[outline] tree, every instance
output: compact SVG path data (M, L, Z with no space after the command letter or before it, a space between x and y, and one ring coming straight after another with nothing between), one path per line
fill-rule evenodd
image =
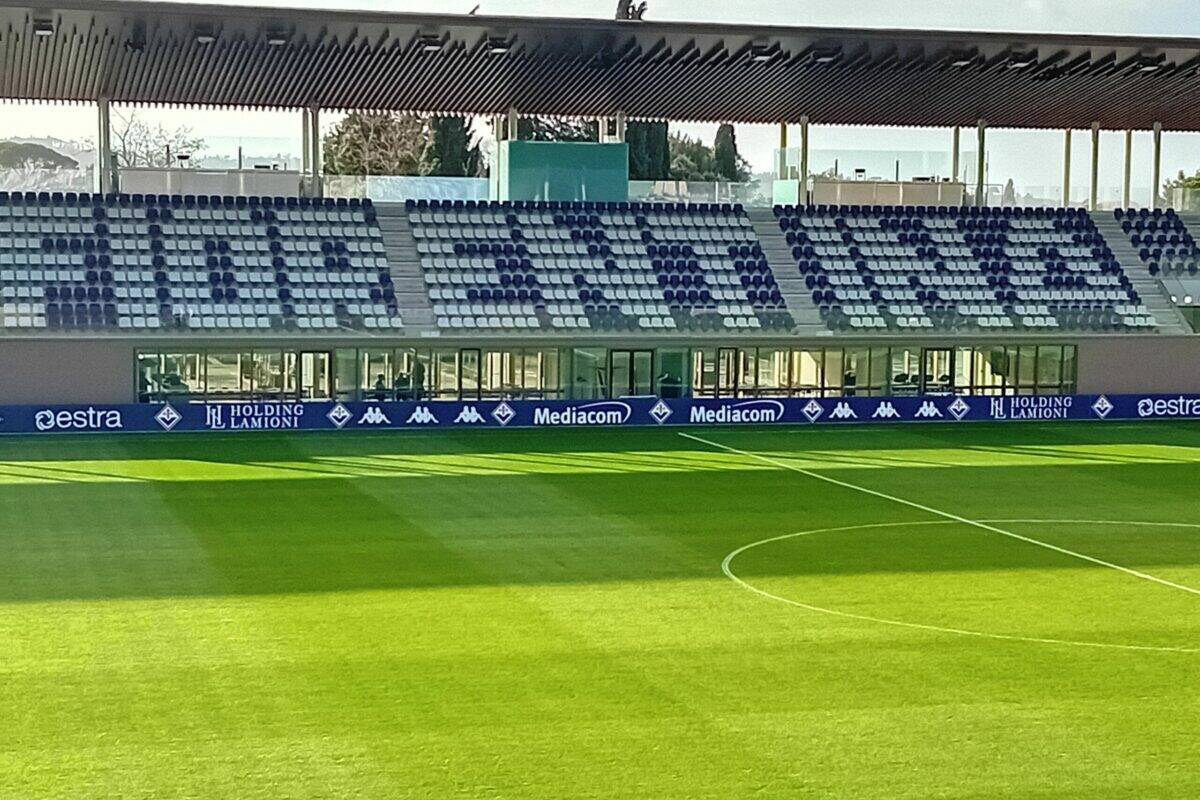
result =
M1017 198L1014 181L1010 178L1006 183L1002 193L1001 206L1011 207L1015 205Z
M671 171L671 155L667 122L645 122L633 121L628 123L626 130L626 141L629 147L630 173L630 180L655 181L669 179Z
M30 142L0 141L0 169L11 169L33 168L40 169L75 169L79 166L78 161L43 145Z
M517 126L518 138L527 141L594 142L598 140L599 132L598 122L591 120L580 120L534 117L519 117Z
M325 173L333 175L426 175L430 173L431 167L426 157L433 135L430 121L415 115L389 112L353 112L344 117L323 140L323 158Z
M680 134L672 134L669 138L671 154L671 179L710 182L725 181L744 182L750 179L751 172L749 163L736 152L736 142L733 143L734 169L730 171L722 171L719 167L714 147L707 146L698 139Z
M718 127L714 142L714 167L721 180L733 182L745 181L749 176L749 170L743 166L743 162L738 153L735 132L732 124L723 124Z
M197 161L196 154L202 152L205 146L205 140L195 135L190 127L182 126L169 130L161 123L153 125L141 118L136 111L130 111L126 116L113 112L118 124L112 128L112 147L117 166L123 168L135 167L166 168L176 166L176 155L192 155L194 165Z
M423 159L428 166L430 175L453 177L477 177L482 173L483 159L479 144L473 136L468 119L461 117L438 117L431 122L431 137Z

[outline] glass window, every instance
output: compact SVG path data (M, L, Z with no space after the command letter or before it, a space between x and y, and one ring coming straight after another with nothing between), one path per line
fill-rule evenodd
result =
M716 351L712 349L693 350L692 391L693 396L700 397L714 397L716 392L717 376L717 360Z
M523 386L524 370L521 366L523 361L522 350L506 351L485 351L482 377L482 393L484 398L511 398L520 396Z
M207 393L210 397L235 399L249 388L243 369L243 360L248 354L221 352L208 352L205 359L207 383Z
M845 351L843 368L844 384L844 394L851 396L865 392L867 388L869 371L870 354L868 349L862 348L857 348Z
M736 373L736 382L737 396L744 397L752 397L757 395L758 385L757 373L756 348L743 348L738 350Z
M561 397L561 388L559 380L559 352L555 349L542 349L540 350L526 350L524 360L525 365L524 390L525 397L532 399Z
M158 399L160 388L161 358L158 353L138 353L136 361L136 391L138 398L138 402L150 402Z
M339 400L348 401L356 400L359 396L359 380L357 366L356 350L351 349L340 349L334 352L334 374L336 396ZM285 387L289 381L286 375L281 378ZM284 391L286 395L286 387Z
M260 396L273 399L279 398L283 392L283 355L281 351L255 351L253 355L253 384L255 393Z
M835 349L826 349L824 359L825 395L830 396L841 396L843 389L845 377L843 351Z
M930 394L945 394L950 391L952 376L952 351L948 349L931 348L924 351L925 359L923 392Z
M791 377L793 393L802 396L816 396L821 394L823 385L824 357L823 351L796 350L791 352Z
M889 390L890 353L887 347L877 347L871 349L870 369L869 392L873 395L887 394Z
M1037 356L1037 385L1039 394L1059 394L1062 383L1062 372L1063 350L1062 346L1039 346Z
M789 351L784 349L761 348L757 349L757 366L758 396L787 396L789 389Z
M974 357L974 351L970 348L958 348L954 354L954 370L952 391L956 394L969 394L972 390L972 380Z
M203 360L200 353L184 353L180 354L163 354L162 365L159 377L159 390L164 396L177 395L200 395L204 391L203 368Z
M359 351L359 359L361 366L359 372L359 381L363 399L368 400L384 401L390 399L392 394L393 352L389 349L365 349Z
M459 394L458 375L458 351L437 351L434 356L435 366L432 391L436 399L457 399Z
M460 353L460 390L462 399L478 399L480 395L480 351L476 349L462 349Z
M686 369L687 365L687 350L665 349L658 352L659 366L655 389L660 397L682 397L687 381Z
M919 351L909 349L891 348L891 393L898 395L910 395L919 393L922 379Z
M738 386L739 366L740 359L738 350L734 348L720 348L717 353L717 374L716 397L737 397Z
M426 350L420 350L416 352L408 383L411 399L420 400L429 397L432 392L432 384L434 376L434 367L432 351Z
M607 396L607 352L602 348L574 348L572 352L572 377L571 396L575 399L597 399Z
M1077 377L1076 373L1077 367L1077 359L1076 346L1073 345L1063 346L1062 393L1067 394L1072 394L1076 391Z
M1021 346L1018 351L1018 366L1017 370L1018 384L1018 392L1023 394L1034 393L1037 383L1037 346Z

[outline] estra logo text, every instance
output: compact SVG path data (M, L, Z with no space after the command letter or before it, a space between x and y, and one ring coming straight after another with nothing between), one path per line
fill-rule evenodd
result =
M120 430L124 428L121 411L114 409L99 409L90 406L85 409L61 410L44 409L35 413L34 422L36 429L43 432L59 430L64 431L97 431Z

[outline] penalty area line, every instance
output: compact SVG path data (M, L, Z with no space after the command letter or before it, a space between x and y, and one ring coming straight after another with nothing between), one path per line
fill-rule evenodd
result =
M835 478L758 453L737 448L680 431L678 436L715 448L758 460L817 480L919 510L929 514L1017 540L1070 557L1117 571L1136 578L1195 595L1200 597L1200 589L1173 582L1156 576L1020 534L919 503Z

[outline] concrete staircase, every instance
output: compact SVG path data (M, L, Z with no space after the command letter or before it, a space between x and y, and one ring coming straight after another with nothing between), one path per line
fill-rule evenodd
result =
M796 323L795 334L809 336L831 335L811 299L810 293L799 274L798 268L772 209L768 208L749 208L747 213L789 311Z
M1166 289L1156 276L1150 274L1149 270L1131 244L1128 236L1110 213L1100 213L1093 216L1097 229L1101 233L1132 284L1155 319L1160 333L1170 335L1191 334L1192 330L1182 313L1171 301ZM1197 224L1200 228L1200 219Z
M397 297L397 303L406 333L419 333L437 331L433 309L430 302L409 218L403 204L375 204L376 212Z

